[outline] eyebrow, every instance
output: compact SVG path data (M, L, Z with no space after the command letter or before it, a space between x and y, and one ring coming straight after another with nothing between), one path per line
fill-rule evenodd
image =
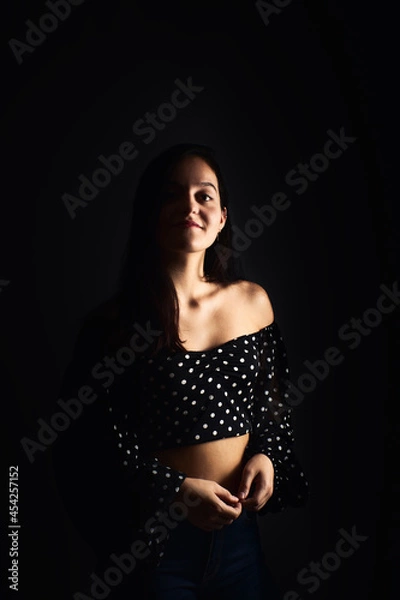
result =
M210 182L206 181L204 181L193 184L200 187L201 186L206 187L204 186L210 187L210 186L214 188L214 189L218 194L218 191L214 184ZM180 187L183 187L178 182L174 181L171 181L167 182L167 185L176 185Z

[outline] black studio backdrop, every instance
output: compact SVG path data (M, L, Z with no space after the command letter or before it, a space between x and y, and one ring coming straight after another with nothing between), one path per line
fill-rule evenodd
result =
M231 198L236 242L247 277L263 285L269 294L287 346L292 376L299 392L295 420L298 454L311 483L309 505L260 520L265 555L286 599L398 598L394 569L398 555L398 484L390 460L399 447L393 404L399 394L396 373L399 325L398 209L394 174L396 161L395 18L389 8L341 1L209 2L128 3L124 2L28 2L16 1L3 21L2 176L0 303L2 342L1 383L4 456L2 471L2 581L8 597L68 600L78 591L90 595L91 574L96 570L95 552L82 538L55 485L50 448L63 436L29 454L21 439L37 440L39 418L48 423L56 412L59 387L85 314L113 294L128 230L134 190L143 167L160 151L176 142L195 141L214 146L225 173ZM18 466L18 535L11 537L9 482L11 466ZM11 548L18 550L18 595L10 587ZM153 123L144 123L147 112L159 115ZM271 209L278 196L282 201L275 213ZM91 511L82 496L82 512Z

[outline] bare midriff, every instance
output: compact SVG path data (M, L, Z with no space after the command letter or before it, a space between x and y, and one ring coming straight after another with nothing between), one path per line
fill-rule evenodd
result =
M245 463L244 452L249 440L249 432L243 435L169 449L158 450L152 454L164 465L181 471L190 477L212 480L229 490L232 494L236 494L240 483L243 467Z

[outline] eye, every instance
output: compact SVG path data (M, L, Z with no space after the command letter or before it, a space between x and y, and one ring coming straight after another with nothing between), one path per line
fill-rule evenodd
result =
M208 201L214 199L211 196L204 192L205 193L201 193L200 196L202 200Z

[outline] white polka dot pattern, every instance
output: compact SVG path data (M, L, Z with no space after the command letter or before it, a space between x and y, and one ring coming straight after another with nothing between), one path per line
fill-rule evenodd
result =
M178 447L251 433L246 452L247 459L257 453L264 453L272 460L275 472L273 495L259 514L282 510L286 505L303 505L308 493L307 482L293 452L294 438L291 423L291 409L287 402L289 387L289 371L284 343L276 321L256 332L240 336L209 350L201 351L168 352L164 349L153 357L141 356L137 361L136 378L131 389L125 387L123 402L116 402L115 394L110 394L109 414L115 438L127 476L138 482L136 488L146 500L146 514L151 515L171 503L187 474L162 465L157 459L148 458L158 449ZM164 545L150 532L142 531L149 546L155 548L155 559L158 565Z

